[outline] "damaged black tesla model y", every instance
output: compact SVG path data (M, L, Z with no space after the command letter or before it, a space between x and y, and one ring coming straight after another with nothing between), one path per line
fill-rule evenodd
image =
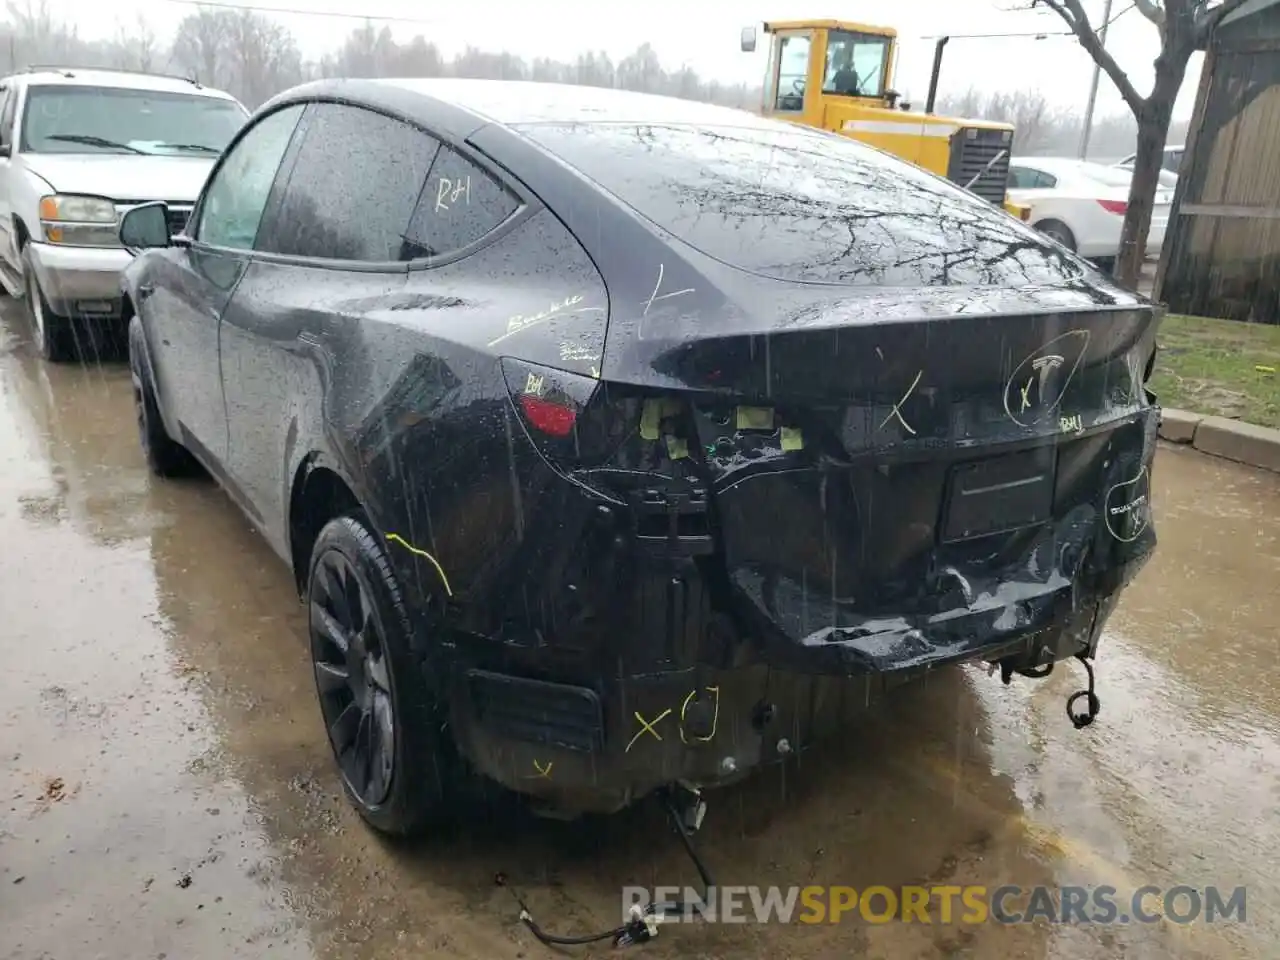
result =
M349 795L376 829L409 833L448 808L466 784L496 781L558 814L615 810L667 784L714 787L801 749L842 724L878 688L941 666L977 660L1013 676L1040 676L1062 659L1090 659L1119 593L1155 547L1147 496L1159 408L1146 390L1159 310L1018 221L940 178L845 138L712 106L618 91L482 81L367 81L309 83L265 104L219 160L183 234L170 238L163 205L142 205L123 218L122 241L138 254L123 278L131 310L130 353L144 453L158 474L202 463L292 567L309 612L311 651L322 714Z

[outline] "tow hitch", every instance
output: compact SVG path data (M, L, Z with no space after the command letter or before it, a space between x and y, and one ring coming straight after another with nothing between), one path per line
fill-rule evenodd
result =
M709 902L715 884L693 844L692 836L701 826L706 810L706 803L701 798L699 790L681 785L672 785L659 792L668 816L697 871L703 886L701 901L683 901L652 903L633 907L630 918L621 926L598 933L574 937L552 935L543 930L535 921L519 894L507 884L505 874L496 874L495 883L510 890L520 908L519 918L538 940L548 946L585 945L609 940L616 949L646 942L657 936L659 923L665 918L701 915L703 905Z

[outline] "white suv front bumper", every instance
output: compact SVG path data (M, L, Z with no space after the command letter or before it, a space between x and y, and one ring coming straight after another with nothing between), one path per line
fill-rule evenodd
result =
M120 274L133 258L124 248L79 247L30 242L27 246L30 262L50 310L57 315L66 317L119 316L122 297Z

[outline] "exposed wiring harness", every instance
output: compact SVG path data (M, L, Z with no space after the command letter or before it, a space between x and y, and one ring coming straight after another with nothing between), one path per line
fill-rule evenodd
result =
M1076 658L1083 664L1088 675L1088 688L1077 692L1067 699L1066 707L1069 718L1076 729L1082 729L1092 723L1100 711L1100 700L1095 692L1095 680L1093 667L1089 660L1087 654L1077 654ZM1086 698L1086 709L1078 714L1073 707L1081 698Z
M593 934L574 936L561 936L548 933L539 926L521 897L507 882L505 875L499 873L495 878L495 884L509 889L520 908L519 918L538 940L548 946L570 946L585 945L610 940L616 948L647 942L656 937L660 920L670 917L686 917L693 913L701 914L702 907L707 901L715 884L694 846L691 831L676 800L676 790L668 787L660 793L669 816L685 849L696 868L703 886L701 902L679 901L651 903L642 907L636 906L630 919L623 925ZM694 830L699 822L706 805L693 793L692 801L697 812Z

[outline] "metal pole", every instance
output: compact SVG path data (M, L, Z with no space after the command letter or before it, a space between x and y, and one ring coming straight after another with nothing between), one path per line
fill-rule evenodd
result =
M1086 160L1089 143L1098 87L1100 79L1100 67L1096 61L1093 68L1091 84L1083 123L1083 127L1079 150L1079 159ZM1099 38L1101 45L1105 49L1107 32L1110 20L1113 0L1106 0L1102 22L1099 32Z
M934 58L930 83L925 109L925 113L932 114L935 106L942 60L944 49L950 38L949 36L942 36L936 41Z

